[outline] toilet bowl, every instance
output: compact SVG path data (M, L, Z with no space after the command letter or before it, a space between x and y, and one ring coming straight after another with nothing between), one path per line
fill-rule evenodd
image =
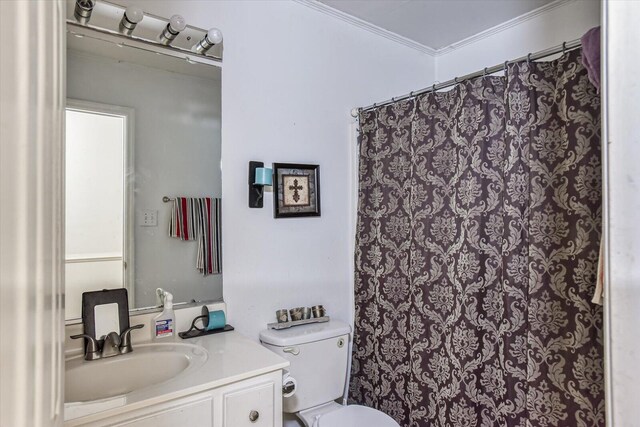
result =
M290 365L288 374L296 380L296 389L292 396L283 397L283 412L294 414L308 427L400 427L393 419L379 410L359 405L341 405L335 401L341 399L346 385L351 327L343 322L333 320L328 322L304 325L282 330L265 330L260 333L260 341L266 347L289 360Z

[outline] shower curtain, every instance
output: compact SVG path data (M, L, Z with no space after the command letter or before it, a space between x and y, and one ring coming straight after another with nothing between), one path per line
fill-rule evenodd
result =
M385 411L403 426L604 426L602 309L590 302L595 286L601 228L600 101L580 60L581 50L574 50L552 62L509 64L505 77L486 77L465 81L446 93L430 93L365 112L360 117L359 203L357 228L355 301L356 309L350 400Z

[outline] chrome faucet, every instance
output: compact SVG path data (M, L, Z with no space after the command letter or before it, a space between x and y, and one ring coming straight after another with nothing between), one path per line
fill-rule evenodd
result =
M111 332L105 337L102 349L102 358L112 357L120 354L120 349L121 337L115 332Z
M101 346L100 345L100 341L95 339L93 336L86 334L81 334L70 336L71 339L86 338L87 342L85 350L85 354L84 358L88 361L111 357L132 352L133 351L130 334L132 330L143 328L144 324L139 324L126 329L121 335L116 332L111 332L106 335Z

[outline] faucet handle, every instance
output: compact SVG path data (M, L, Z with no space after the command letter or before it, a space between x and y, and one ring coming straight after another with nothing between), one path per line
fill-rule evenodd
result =
M135 329L139 329L144 327L144 324L138 324L127 329L120 334L121 340L120 353L123 354L128 353L133 351L131 340L131 331Z
M76 339L85 338L87 341L85 351L85 360L95 360L100 358L101 356L99 349L98 343L96 339L90 335L86 334L78 334L70 336L71 339Z

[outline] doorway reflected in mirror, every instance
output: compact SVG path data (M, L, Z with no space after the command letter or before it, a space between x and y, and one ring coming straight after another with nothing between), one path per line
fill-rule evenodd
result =
M65 273L66 297L65 306L67 318L79 318L81 314L81 298L77 297L84 292L112 288L125 288L129 290L129 305L134 306L134 293L130 289L134 279L133 242L132 228L133 222L133 182L124 178L134 173L133 142L134 110L129 108L72 100L68 100L66 109L65 194Z

